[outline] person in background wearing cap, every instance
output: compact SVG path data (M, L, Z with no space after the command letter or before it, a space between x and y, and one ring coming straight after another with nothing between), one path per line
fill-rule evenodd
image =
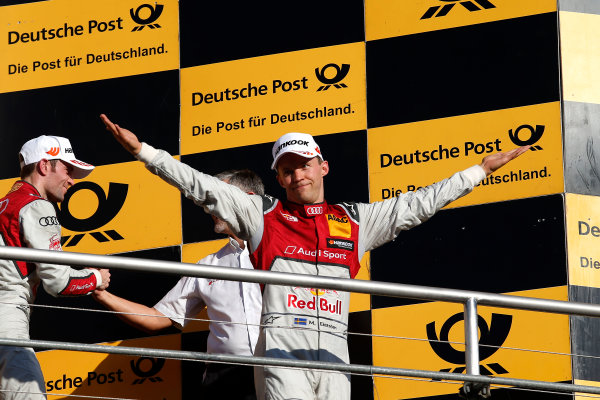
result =
M68 139L54 136L40 136L25 143L20 151L21 179L14 184L8 194L0 200L0 245L50 250L61 250L61 228L52 203L62 201L68 188L73 185L74 180L86 177L95 167L76 159ZM110 275L109 270L88 268L79 270L66 266L37 262L0 260L0 338L29 339L30 304L34 302L37 290L41 281L46 292L54 296L77 296L89 294L96 289L104 289L109 285ZM45 399L45 383L39 363L32 348L0 346L0 400L31 399Z
M329 173L329 165L312 137L302 133L287 133L274 143L272 169L276 170L276 179L285 190L287 199L283 201L267 196L248 195L176 160L167 153L140 142L133 133L112 123L105 115L100 115L107 128L122 146L146 164L146 168L174 186L206 211L226 221L236 235L247 241L254 267L267 270L346 278L354 278L360 267L359 263L364 253L391 241L402 231L419 225L449 203L468 193L487 176L527 150L527 146L485 157L482 162L441 181L413 192L370 204L349 202L334 205L326 203L324 193L324 177ZM348 363L347 328L350 294L333 290L309 289L276 285L265 285L263 296L262 327L255 354L281 358ZM255 367L255 377L258 399L350 399L350 377L340 373L270 367Z

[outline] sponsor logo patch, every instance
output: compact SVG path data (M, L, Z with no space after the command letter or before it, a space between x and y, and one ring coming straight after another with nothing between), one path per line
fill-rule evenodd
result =
M327 241L327 247L330 248L342 249L344 250L353 251L354 249L354 241L350 240L340 239L328 238Z
M282 212L281 211L281 215L287 220L291 222L298 222L298 218L289 214Z
M6 199L1 202L0 203L0 214L2 214L5 210L7 207L9 203L9 199Z
M318 215L323 214L323 206L305 206L305 210L307 215L311 216L312 215Z
M329 228L330 235L334 236L338 236L347 238L351 237L351 225L348 216L345 215L341 216L337 216L333 214L327 214L327 220Z
M49 243L49 250L61 250L61 239L60 235L54 235L50 238Z
M53 147L48 151L46 153L52 156L57 156L59 154L60 150L60 148L58 147Z
M288 293L287 298L287 307L291 309L309 310L326 312L335 315L342 315L342 301L337 299L329 299L326 297L322 297L314 296L308 300L299 298L296 294Z
M41 217L38 222L39 222L39 225L44 227L49 226L60 225L60 224L57 217L55 216L47 216L45 217Z
M280 318L280 316L269 316L268 318L264 320L263 325L272 325L275 321L276 320Z
M303 326L307 325L307 319L305 318L296 317L295 319L294 317L294 323L295 325L299 325Z

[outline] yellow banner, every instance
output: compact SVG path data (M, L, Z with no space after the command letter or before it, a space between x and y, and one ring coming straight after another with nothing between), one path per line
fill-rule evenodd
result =
M365 44L358 43L285 53L188 68L181 70L181 154L188 154L274 141L284 133L294 131L306 132L315 135L366 129Z
M211 254L218 252L224 245L228 243L228 239L220 239L211 241L188 244L184 244L182 247L182 262L189 263L196 263L201 259Z
M96 396L118 398L132 398L154 400L181 400L181 369L179 361L156 358L120 355L53 350L35 353L41 365L46 384L46 391L52 399L69 399L68 395L77 396ZM164 336L115 342L106 344L116 346L138 347L177 350L181 350L180 335L167 335Z
M559 18L560 24L562 87L564 100L600 104L600 79L597 73L600 69L600 44L598 40L600 33L600 15L571 12L560 12Z
M600 399L600 395L594 394L585 393L581 393L577 394L577 392L574 397L575 400L581 400ZM578 385L590 386L595 387L600 387L600 382L595 381L591 381L576 379L574 379L573 384Z
M75 0L54 0L7 7L3 7L0 16L0 53L2 57L0 77L0 92L9 92L126 76L175 69L179 67L178 16L178 2L174 0L165 0L159 3L153 3L136 0L106 0L101 3Z
M453 173L480 163L485 156L527 144L532 145L530 150L494 173L485 180L470 194L452 203L449 207L477 204L558 193L563 192L562 143L560 113L560 104L556 102L529 106L371 129L368 131L370 200L376 201L397 196L401 193L412 191L448 177Z
M182 239L181 228L181 199L179 191L146 170L142 163L136 161L127 163L109 165L96 167L86 180L79 181L70 189L61 205L61 211L59 215L63 230L63 250L99 254L106 254L177 245L181 244Z
M480 337L480 355L481 374L494 376L557 382L571 379L571 361L568 355L570 349L569 330L569 316L479 306L478 311L478 322ZM464 353L464 318L462 305L436 302L373 310L373 334L394 337L373 337L373 364L379 366L460 373L465 372ZM458 385L442 381L410 380L375 378L375 387L382 399L404 399L426 397L458 392ZM557 300L567 300L567 287L558 287L511 293L516 295Z
M574 285L600 288L600 197L572 194L565 194L566 200L567 245L569 272L569 283Z
M21 178L16 177L12 178L0 180L0 198L4 197L10 190L15 182Z
M414 0L410 1L388 0L365 0L365 12L366 36L367 40L373 40L439 30L462 26L478 24L556 11L557 7L555 0L460 0Z

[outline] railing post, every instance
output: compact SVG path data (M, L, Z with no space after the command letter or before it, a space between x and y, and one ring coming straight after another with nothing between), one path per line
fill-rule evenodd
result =
M469 297L464 304L465 345L465 353L466 373L470 375L480 375L479 366L479 338L477 304L477 300L473 297ZM466 382L459 392L460 396L466 399L480 399L490 397L490 389L489 384L476 383L472 382Z
M477 303L476 299L471 297L465 302L464 309L465 339L466 348L465 352L466 372L471 375L479 375L479 349L478 345L479 341L478 334L478 324Z

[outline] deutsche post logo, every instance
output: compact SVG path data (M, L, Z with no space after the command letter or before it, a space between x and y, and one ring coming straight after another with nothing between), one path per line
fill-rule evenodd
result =
M534 151L537 150L542 150L542 147L538 145L534 145L541 139L545 129L545 125L536 125L535 129L531 125L523 124L514 130L510 129L508 133L511 141L516 145L521 146L531 145L530 150Z
M140 378L136 378L131 385L141 384L147 379L152 382L159 382L163 381L161 377L155 376L163 367L165 363L165 359L145 357L141 357L136 360L138 361L131 360L130 363L131 370Z
M76 232L86 232L70 236L65 236L60 239L65 247L72 247L77 245L84 236L88 233L99 243L107 242L111 240L121 240L125 239L115 230L111 230L99 231L99 229L107 224L116 216L123 206L128 192L128 184L110 182L107 196L104 191L98 184L87 181L78 183L71 187L67 192L59 210L57 212L60 221L63 227ZM98 208L90 217L83 219L76 218L69 212L69 202L72 196L80 190L90 190L98 197Z
M130 15L133 21L138 25L133 28L132 31L140 31L147 26L152 29L161 28L159 24L154 22L161 16L164 7L162 4L158 4L154 7L148 4L142 4L134 11L133 7L130 10ZM146 18L142 16L148 13L146 11L142 12L145 8L149 10L149 14Z
M317 89L317 91L323 91L329 89L332 85L339 89L345 88L348 86L341 81L347 76L350 68L350 64L343 64L340 66L334 63L330 63L321 68L315 68L315 74L317 78L320 82L324 84ZM333 70L333 77L332 75Z
M488 9L495 8L494 4L487 0L437 0L447 4L439 5L430 7L423 15L420 19L428 19L434 17L442 17L447 15L454 7L458 3L466 9L471 12L479 11L484 9Z
M452 327L457 323L464 320L464 313L457 313L452 316L442 325L438 339L435 326L435 322L431 322L426 326L427 336L431 347L436 354L442 359L447 362L459 366L452 368L444 368L439 371L444 372L462 373L466 370L465 359L465 351L460 351L455 349L448 340L448 334ZM493 355L505 341L510 331L512 323L512 315L499 314L493 313L490 325L478 314L478 326L480 334L479 345L479 352L480 362ZM480 373L483 375L504 374L509 372L497 363L491 363L486 365L480 364Z

